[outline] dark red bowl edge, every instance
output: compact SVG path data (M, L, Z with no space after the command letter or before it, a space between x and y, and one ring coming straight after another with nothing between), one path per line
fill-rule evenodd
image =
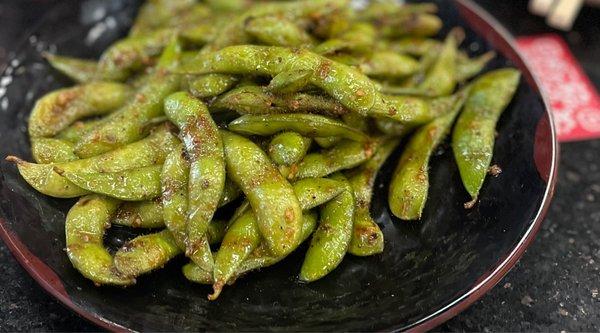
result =
M522 256L537 234L546 215L555 189L557 175L559 150L553 118L549 110L548 98L540 88L538 80L532 76L536 86L543 99L549 123L552 140L552 163L548 185L542 203L534 221L521 240L509 255L490 273L468 292L434 313L408 327L402 326L389 328L396 331L424 332L435 328L462 312L495 286L514 266ZM23 251L22 244L16 235L8 230L4 219L0 218L0 237L20 264L37 283L49 294L56 298L59 302L79 315L102 328L116 332L134 332L134 331L86 310L71 301L68 295L49 282L41 275L37 268L30 265L30 259L32 255L28 250ZM454 0L458 5L476 14L489 24L511 47L528 69L527 61L520 54L517 48L513 37L498 21L479 6L469 0Z

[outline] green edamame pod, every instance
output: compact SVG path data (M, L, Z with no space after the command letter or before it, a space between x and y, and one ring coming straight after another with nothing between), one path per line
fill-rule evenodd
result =
M144 3L140 9L138 14L129 33L130 36L138 36L143 35L165 26L174 18L180 19L183 12L188 11L195 5L196 1L194 0L152 0Z
M436 61L428 72L423 82L417 86L417 90L419 90L430 96L439 96L451 94L454 90L457 84L456 63L458 49L458 45L463 38L464 32L457 30L453 30L447 37Z
M180 135L190 164L190 171L188 189L188 209L186 255L197 263L210 254L206 232L209 224L218 206L225 185L225 164L222 141L217 127L203 103L183 91L169 96L165 99L164 107L166 116L179 127L181 131Z
M418 98L406 96L396 96L388 98L391 100L404 101L406 106L415 105L404 110L403 114L404 116L402 122L384 118L375 120L375 124L380 131L387 135L397 136L401 137L412 131L416 127L423 125L444 114L450 111L455 101L455 96L447 96L431 99L427 101Z
M251 85L236 88L221 96L211 105L211 109L229 109L234 110L241 114L252 114L295 113L320 113L334 116L350 112L336 101L330 98L322 96L302 93L288 94L274 94L261 87Z
M313 153L309 154L298 164L296 168L292 167L292 170L288 178L293 179L298 179L320 177L324 177L338 171L350 169L355 167L370 159L377 148L379 144L378 140L364 143L345 140L332 148L321 153Z
M212 271L207 271L199 267L192 262L187 264L182 267L182 273L188 280L196 283L208 285L212 285L214 281Z
M390 183L388 201L390 209L395 216L405 220L420 220L426 202L429 188L429 160L435 149L446 136L463 105L468 94L468 87L455 95L451 112L434 120L420 129L413 135L403 153Z
M245 9L249 5L250 1L246 0L206 0L206 2L210 7L216 11L239 11Z
M295 93L303 89L310 84L311 77L314 73L309 70L304 70L294 70L284 71L274 76L269 85L267 89L272 92L282 94L286 94Z
M378 130L384 134L392 136L401 137L407 134L413 127L409 125L399 122L388 119L376 119L375 124Z
M306 70L314 73L311 77L310 83L322 89L337 100L347 108L355 112L365 115L370 111L379 97L376 85L366 76L354 69L346 65L338 63L319 55L306 50L296 50L288 48L246 45L238 45L224 48L218 51L205 54L201 56L193 62L184 65L180 68L180 72L190 74L206 74L213 73L267 75L274 76L284 71L297 70Z
M67 172L91 173L106 172L118 172L162 163L168 154L177 147L179 141L170 131L168 126L162 126L146 139L133 143L122 148L99 156L64 163L50 164L39 164L29 163L13 156L5 158L16 164L22 177L37 191L53 197L64 198L72 198L84 195L89 192L77 186L64 177L54 172L54 168Z
M380 168L391 154L398 147L400 140L396 138L387 138L381 145L371 159L364 164L357 170L349 175L348 181L353 189L356 203L352 235L350 243L348 248L348 252L357 256L368 256L383 252L384 246L384 240L382 231L370 215L370 209L374 183Z
M224 237L220 248L216 255L215 260L213 294L208 296L210 300L216 300L219 296L223 287L227 282L235 273L240 263L246 257L260 244L261 238L261 233L256 222L254 213L248 208L245 212L232 223L228 229Z
M322 148L328 149L333 147L343 141L343 138L335 137L318 137L314 139L317 144Z
M173 258L182 253L182 251L177 245L171 233L167 229L159 232L147 235L139 236L129 241L120 249L115 253L114 260L114 264L118 272L124 276L134 278L161 267Z
M97 71L98 65L96 61L56 55L49 53L43 53L44 56L53 68L78 83L87 83L95 80L95 78Z
M312 140L294 132L285 132L275 136L269 144L268 153L272 161L277 164L289 166L302 160L305 156L312 142Z
M217 96L222 94L226 92L234 86L238 81L237 77L232 76L217 74L207 74L194 79L190 82L188 88L191 94L198 98L204 98Z
M113 263L113 258L103 245L103 239L106 228L110 226L110 219L119 205L117 200L95 195L90 195L82 198L68 212L65 225L66 243L66 250L69 258L74 267L84 276L98 285L104 284L125 286L135 284L135 279L122 276L118 273Z
M274 265L287 257L285 256L281 257L273 256L266 246L261 245L253 251L242 263L235 274L239 276L247 272L258 269ZM318 219L318 214L314 210L303 213L303 220L302 235L300 244L307 240L316 228Z
M326 55L327 54L332 54L341 51L346 51L359 53L363 53L371 51L377 36L376 29L370 24L361 22L353 25L346 31L338 36L322 43L314 48L315 53Z
M98 120L78 121L75 122L71 125L57 134L55 138L71 142L72 143L76 143L81 140L83 136L101 123L104 119L96 119Z
M380 118L389 118L401 121L405 118L404 112L415 112L411 110L425 102L420 102L415 98L408 100L379 94L379 87L366 76L355 69L305 50L295 50L279 47L270 47L246 45L228 47L216 52L205 54L194 62L186 64L179 70L184 73L197 74L219 73L236 74L269 75L274 76L284 71L295 70L304 70L313 72L310 83L322 89L348 109L362 115L368 115Z
M344 123L351 127L355 128L363 132L368 132L370 129L370 119L366 117L364 117L355 113L351 113L349 114L345 114L341 116L342 119Z
M45 164L67 162L79 159L73 152L74 148L74 144L68 141L54 138L31 138L31 149L33 158L36 163Z
M364 142L368 140L368 136L361 132L348 126L342 122L333 119L318 115L310 114L272 114L270 115L245 115L231 122L228 127L232 131L246 135L256 135L269 136L284 131L293 131L307 137L317 137L336 136L360 142Z
M162 267L169 261L175 257L183 253L183 251L178 245L172 233L168 229L163 231L147 235L139 236L128 242L115 254L114 260L115 266L120 274L129 277L136 277ZM211 243L218 243L223 237L227 223L222 221L213 221L209 226L208 232L210 236Z
M301 212L300 205L291 185L284 179L263 151L251 141L238 135L225 131L221 131L225 152L225 157L228 174L231 178L242 190L247 197L254 211L260 231L273 253L279 255L283 255L290 252L300 236L301 226Z
M108 118L90 132L77 144L75 153L82 158L95 156L118 148L142 138L144 133L143 129L149 121L163 114L163 99L179 88L179 75L165 74L165 70L176 63L181 51L180 45L175 40L162 54L157 71L149 78L147 83L136 92L135 97L120 109L108 116Z
M219 50L228 46L247 44L251 42L250 36L245 32L244 27L245 23L249 18L270 15L280 17L289 21L296 22L303 19L310 20L315 18L324 17L335 11L348 5L349 0L302 0L304 1L284 2L267 2L255 5L251 8L230 21L227 25L223 26L211 42L204 47L207 52Z
M100 58L98 65L98 76L106 80L123 81L129 77L132 73L152 64L152 57L159 55L163 50L176 35L175 29L161 29L142 36L134 36L126 38L114 44L104 52Z
M135 228L162 228L166 226L164 220L162 198L159 197L152 200L135 202L125 202L119 208L112 222L119 225ZM239 197L240 193L239 189L230 181L226 181L224 190L218 207L223 206ZM212 221L208 229L211 244L218 242L222 239L221 229L223 229L218 221ZM164 171L172 177L176 174L190 169L186 166L176 165L174 170ZM180 238L182 249L185 248L183 240L185 239L185 214L183 214L182 222L183 224L182 234ZM187 182L184 182L184 194L187 198ZM170 164L168 157L164 164ZM169 217L169 222L173 219Z
M340 174L336 174L331 178L344 182L344 191L331 201L326 204L321 208L319 225L312 238L299 274L299 280L306 282L311 282L319 279L328 274L339 265L346 253L351 239L355 207L355 201L352 188L345 177Z
M28 129L31 137L50 137L55 135L76 121L82 118L87 117L106 114L122 106L131 95L131 91L129 87L123 84L107 82L95 82L87 84L58 90L50 93L39 99L36 103L30 115Z
M374 77L387 78L401 78L415 73L419 68L419 63L411 57L390 51L377 51L379 52L374 52L358 65L359 69L366 75Z
M501 114L513 98L520 80L520 73L515 69L507 68L493 71L483 75L474 82L469 96L465 104L464 110L457 122L453 132L452 143L455 158L457 162L463 183L465 187L475 201L483 184L491 162L495 138L495 130L496 124Z
M221 243L227 230L228 226L228 222L226 221L212 220L207 230L207 234L209 241L210 245L215 245Z
M161 186L163 209L163 219L167 229L171 231L178 245L182 250L186 250L186 244L187 232L186 227L187 223L189 176L190 172L189 163L185 158L185 151L183 145L169 154L166 159L161 174Z
M121 205L120 205L112 222L115 224L135 228L161 228L165 226L163 219L163 208L159 197L152 200L137 202L125 202Z
M496 55L494 51L490 51L477 57L471 59L466 56L458 56L457 60L456 71L456 75L457 81L462 82L470 79L474 77L481 72L484 68Z
M407 16L413 14L429 13L430 14L436 13L438 9L436 4L432 3L415 3L401 4L396 1L371 1L366 8L358 13L360 18L368 20L380 20L385 21L395 17Z
M258 247L261 242L261 234L254 213L246 206L245 211L235 218L232 224L225 235L220 249L217 253L215 261L215 276L214 293L208 298L213 300L218 297L223 287L235 274L240 265L248 255ZM293 185L294 192L298 199L302 210L307 211L330 200L339 194L343 189L342 184L337 181L323 178L319 179L318 178L301 180ZM304 224L311 223L313 213L303 213L302 221L301 238L305 232ZM293 250L302 243L299 241L291 246ZM288 253L281 255L274 255L278 258L285 257ZM263 247L268 248L268 244L264 243Z
M55 171L77 186L87 191L100 194L119 199L129 201L137 201L148 200L157 197L160 193L160 173L162 166L158 165L141 168L109 173L88 173L76 171L65 171L55 166Z
M394 52L402 53L420 57L436 49L441 49L442 44L438 41L434 39L425 38L419 37L405 37L398 40L391 41L385 42L382 46L383 48L388 49Z
M380 33L384 36L389 37L398 37L410 35L410 36L425 37L435 36L441 30L443 23L438 16L429 14L411 14L409 15L403 15L393 18L385 23L388 23L380 29Z
M293 22L276 16L264 16L262 17L255 17L250 19L245 22L245 31L250 35L265 45L277 46L294 47L309 46L313 44L314 40L310 34Z

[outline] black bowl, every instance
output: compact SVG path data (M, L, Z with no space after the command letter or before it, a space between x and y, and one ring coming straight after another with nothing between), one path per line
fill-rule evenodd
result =
M500 176L486 180L479 203L472 211L462 208L468 196L463 188L448 143L441 146L432 161L430 197L422 221L410 223L391 218L387 207L386 188L399 152L386 164L378 178L372 213L385 232L386 246L383 255L367 258L347 256L339 268L321 281L301 285L295 278L303 257L302 250L275 267L251 274L226 290L218 301L210 303L206 298L210 288L189 283L179 271L183 260L177 260L156 273L140 278L136 286L126 289L96 287L73 269L64 251L64 218L73 200L58 200L38 194L21 179L14 166L2 161L0 187L0 234L15 256L40 285L67 306L100 326L114 330L178 331L183 330L262 330L343 331L430 329L460 312L494 286L521 256L539 228L553 192L557 162L557 146L552 121L536 83L508 34L488 15L468 1L439 1L441 15L448 26L461 25L467 29L466 49L475 55L494 48L500 55L487 69L509 65L519 67L525 76L515 98L500 120L494 160L504 170ZM0 156L13 155L30 158L26 120L34 100L49 91L71 83L51 69L41 57L41 51L85 57L98 56L112 41L125 34L138 5L138 1L108 0L61 1L18 47L0 82ZM106 241L116 246L129 236L125 230L112 230Z

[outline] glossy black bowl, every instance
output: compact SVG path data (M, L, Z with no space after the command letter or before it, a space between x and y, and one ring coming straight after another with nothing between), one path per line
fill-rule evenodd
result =
M206 298L210 288L186 282L179 271L183 260L176 260L162 270L141 278L136 286L126 289L96 287L73 269L64 251L64 215L74 201L54 199L38 194L21 179L14 166L2 161L0 187L0 234L15 256L40 285L67 306L100 326L114 330L178 331L183 330L262 330L343 331L430 329L464 309L497 283L521 256L539 228L551 197L556 173L557 147L551 119L535 81L515 48L510 36L488 15L468 1L440 1L441 15L448 26L461 25L467 29L466 49L475 55L494 48L500 55L487 69L511 65L521 69L525 76L515 98L499 122L494 161L504 170L500 176L486 180L479 203L472 211L462 208L468 196L463 188L448 143L441 146L432 161L430 197L422 221L409 223L391 217L387 207L387 186L399 152L386 164L378 178L372 213L382 227L386 241L384 254L369 258L347 256L338 269L324 279L311 284L300 284L295 280L304 252L299 251L279 265L247 276L225 291L218 301L209 303ZM82 57L95 57L114 40L125 34L138 5L137 1L110 0L63 1L31 30L30 37L16 48L15 55L0 80L0 157L11 154L31 158L26 131L26 119L35 100L48 91L70 84L68 80L51 69L41 57L41 50ZM115 246L131 236L125 229L110 231L106 242Z

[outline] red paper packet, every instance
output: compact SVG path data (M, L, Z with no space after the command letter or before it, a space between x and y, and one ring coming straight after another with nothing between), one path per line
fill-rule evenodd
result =
M553 113L560 141L573 141L600 138L600 96L591 82L569 49L565 41L558 34L544 34L540 35L521 37L517 39L520 50L541 84L541 88L549 99L551 109Z

